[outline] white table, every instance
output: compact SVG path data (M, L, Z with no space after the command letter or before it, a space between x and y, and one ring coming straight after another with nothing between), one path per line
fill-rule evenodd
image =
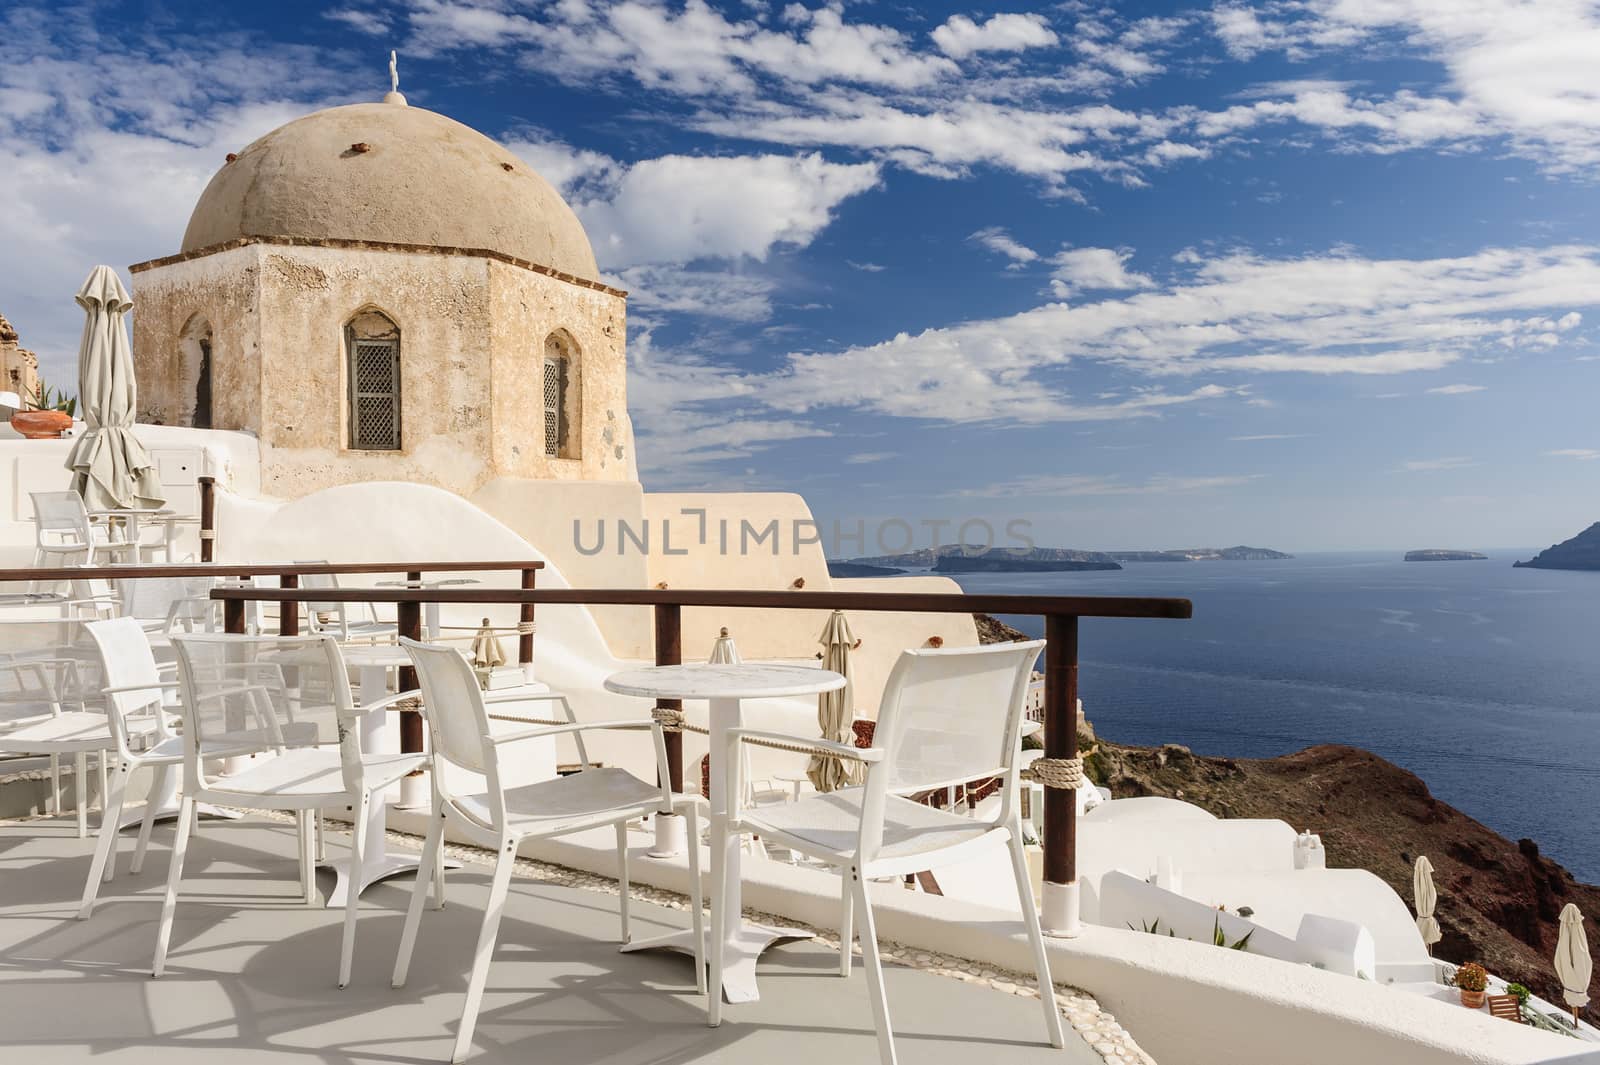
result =
M843 675L814 667L779 664L744 663L740 664L697 664L643 668L613 674L603 684L608 691L651 699L708 700L710 707L710 749L711 891L719 893L730 919L723 944L707 944L706 954L720 949L723 960L723 994L729 1003L757 1002L756 960L773 941L810 937L811 933L799 928L771 928L742 920L741 854L737 838L728 832L729 800L725 787L727 731L741 727L741 700L796 696L811 696L845 687ZM624 951L667 947L692 954L692 931L686 930L624 945Z
M165 562L172 563L176 537L176 525L181 516L171 508L117 508L105 510L94 510L88 512L90 518L104 520L108 527L120 519L126 526L126 542L134 546L136 554L135 562L143 561L137 557L140 546L140 522L146 519L159 521L164 524L164 531L162 548Z
M386 799L379 795L369 808L365 849L357 890L357 895L373 884L401 873L414 871L419 865L420 853L388 853L386 843ZM369 646L345 646L342 650L345 663L360 670L359 703L364 708L388 696L388 670L411 665L411 659L403 649L395 645L378 644ZM364 752L378 752L384 731L386 710L363 712L360 721L360 745ZM341 857L321 862L335 871L336 883L327 900L327 907L344 907L351 879L349 858ZM459 868L459 863L449 860L446 867Z

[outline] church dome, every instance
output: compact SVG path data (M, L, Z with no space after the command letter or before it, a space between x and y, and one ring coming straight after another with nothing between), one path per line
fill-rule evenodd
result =
M599 279L593 251L578 217L549 183L508 150L477 131L438 113L394 102L333 107L291 121L250 144L213 176L193 211L181 247L186 252L244 237L354 240L488 250L590 280Z

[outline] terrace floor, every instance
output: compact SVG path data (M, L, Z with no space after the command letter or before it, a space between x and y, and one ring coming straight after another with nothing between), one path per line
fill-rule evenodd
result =
M312 1059L330 1063L447 1061L488 884L489 867L473 864L451 874L447 909L425 912L409 985L398 991L388 985L411 880L402 878L368 889L358 930L352 986L340 992L336 980L341 911L306 907L299 902L291 825L250 817L236 822L204 821L190 847L166 976L156 981L148 975L171 828L158 828L145 868L137 878L126 873L133 835L123 835L120 869L89 922L73 920L94 840L79 841L66 820L0 821L0 1061L60 1065L78 1062L267 1065ZM818 942L794 942L773 948L761 961L761 1002L725 1008L722 1027L709 1030L684 957L665 953L618 954L614 895L515 878L476 1034L475 1063L598 1063L759 1062L763 1065L876 1062L876 1044L861 961L848 981L836 976L836 955ZM900 1058L909 1065L1042 1063L1085 1065L1102 1061L1069 1027L1065 1051L1046 1046L1037 1000L892 965L885 975ZM634 936L682 926L686 913L635 901Z

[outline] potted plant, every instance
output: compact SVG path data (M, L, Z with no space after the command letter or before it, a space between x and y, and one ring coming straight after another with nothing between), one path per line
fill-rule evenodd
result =
M53 391L41 380L35 393L26 399L27 408L11 416L10 424L19 434L28 439L43 439L58 438L72 425L77 401L76 396L67 396L58 391Z
M1480 1009L1484 1006L1487 987L1488 973L1481 964L1474 962L1467 962L1456 970L1453 980L1460 993L1461 1004L1470 1009Z

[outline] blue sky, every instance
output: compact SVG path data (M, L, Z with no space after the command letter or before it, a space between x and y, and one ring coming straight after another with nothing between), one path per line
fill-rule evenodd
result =
M126 264L175 251L194 200L225 154L308 109L381 96L393 46L408 98L499 137L559 185L585 221L606 276L630 291L630 398L647 487L799 490L822 520L1029 519L1038 543L1091 547L1164 547L1244 542L1292 549L1542 546L1600 519L1600 187L1600 4L1570 0L1278 0L1187 5L945 5L416 0L410 4L144 4L1 7L8 58L0 71L0 305L56 380L67 382L81 318L69 296L92 263Z

